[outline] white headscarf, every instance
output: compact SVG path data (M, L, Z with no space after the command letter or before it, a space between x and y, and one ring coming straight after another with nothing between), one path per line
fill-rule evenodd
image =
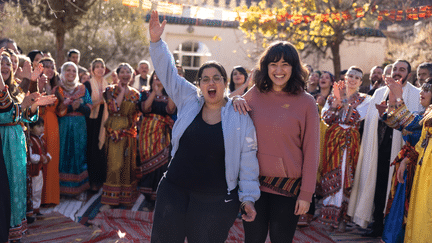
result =
M65 63L64 63L61 68L60 80L60 84L63 89L67 92L70 93L79 85L79 81L78 68L75 63L69 61ZM75 68L76 72L76 76L74 80L72 81L67 81L65 78L65 74L66 70L69 66L73 66Z

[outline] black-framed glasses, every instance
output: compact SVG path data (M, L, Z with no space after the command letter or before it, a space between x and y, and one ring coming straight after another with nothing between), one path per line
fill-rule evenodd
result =
M212 77L205 76L200 79L201 82L205 84L206 84L210 83L211 79L212 81L213 79L214 83L219 83L223 81L223 77L219 75L215 75Z

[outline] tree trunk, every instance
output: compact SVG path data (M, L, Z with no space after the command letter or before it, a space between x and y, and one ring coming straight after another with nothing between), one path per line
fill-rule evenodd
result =
M334 69L334 73L336 81L339 80L339 74L341 70L341 66L340 49L340 44L336 42L332 42L331 46L332 58Z
M65 61L64 47L65 37L65 32L63 29L59 28L60 29L57 29L55 34L56 40L56 49L57 53L56 58L57 67L61 67L61 66Z

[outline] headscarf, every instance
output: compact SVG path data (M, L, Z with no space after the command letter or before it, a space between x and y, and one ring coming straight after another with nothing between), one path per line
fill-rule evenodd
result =
M60 83L61 87L67 92L69 93L73 92L75 88L79 85L79 82L78 69L75 63L69 61L65 63L64 63L61 68L60 81L61 79ZM65 78L65 74L66 70L69 66L73 66L75 68L76 72L76 76L74 80L72 81L67 81Z

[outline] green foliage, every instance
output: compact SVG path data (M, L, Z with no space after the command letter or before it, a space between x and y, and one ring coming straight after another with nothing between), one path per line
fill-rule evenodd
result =
M23 15L19 8L19 7L12 5L8 3L5 3L3 11L4 11L0 18L1 23L8 23L6 24L0 24L0 39L5 37L13 39L17 42L19 47L22 49L24 54L26 54L30 51L35 49L48 51L55 54L55 46L53 45L54 35L51 33L46 32L29 24L28 20Z
M65 47L75 48L81 50L81 62L83 66L88 67L92 60L98 57L104 59L110 69L114 68L121 62L128 62L134 67L148 52L148 42L144 25L144 13L137 8L130 8L123 5L120 0L112 0L108 1L101 1L94 5L81 20L81 24L68 33Z
M81 51L81 58L80 65L88 68L92 60L98 57L104 59L107 64L108 68L113 69L121 62L128 62L134 67L142 58L148 54L148 42L144 25L145 12L141 11L137 8L130 8L122 5L121 0L98 0L86 13L79 18L78 24L74 27L71 24L61 23L60 27L65 26L65 29L69 28L63 37L65 37L63 50L67 50L75 48ZM0 24L0 36L14 39L25 54L34 49L50 51L55 59L57 50L54 44L56 38L52 28L55 28L53 19L54 13L59 17L58 13L53 10L46 12L44 6L36 6L31 10L21 11L21 6L12 5L7 3L5 5L4 12L0 17L0 22L4 23L7 21L7 25ZM46 23L41 16L35 16L37 9L47 14ZM58 66L62 64L57 60Z

